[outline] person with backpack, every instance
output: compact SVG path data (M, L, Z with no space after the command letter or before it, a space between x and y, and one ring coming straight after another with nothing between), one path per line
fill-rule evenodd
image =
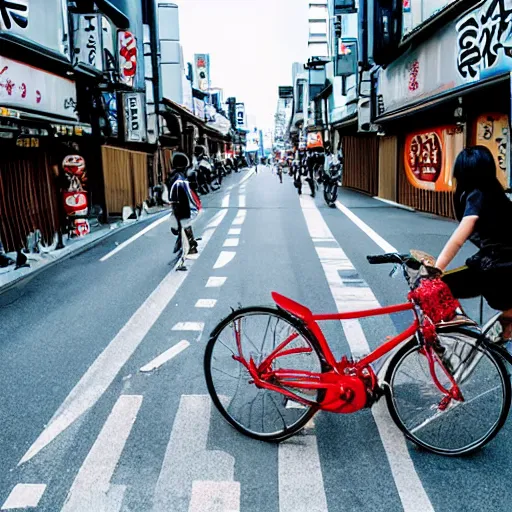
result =
M172 158L170 182L170 200L177 227L170 230L177 236L174 252L175 254L186 245L183 242L186 237L189 248L187 254L197 254L197 242L195 239L192 228L192 224L198 215L201 208L201 204L198 197L191 189L185 175L187 169L190 165L190 161L184 153L176 152Z

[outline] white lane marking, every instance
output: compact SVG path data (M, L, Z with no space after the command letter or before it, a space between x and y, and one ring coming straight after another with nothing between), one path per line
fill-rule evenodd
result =
M222 287L225 283L227 279L227 277L210 277L207 282L205 286L205 287L209 288L213 288Z
M98 260L102 262L106 261L126 247L159 225L166 221L170 218L171 214L167 214L155 221L127 240L122 243L113 250Z
M247 171L247 172L246 176L243 177L238 184L234 184L226 188L226 192L229 191L238 186L240 186L248 180L254 173L255 172L253 168L252 170Z
M61 512L80 512L101 511L116 512L121 510L123 499L127 486L109 483L116 468L142 403L143 397L139 395L121 395L114 406L98 437L81 467L73 483Z
M194 481L192 487L192 496L188 512L240 512L240 482L200 481Z
M204 328L204 323L202 322L180 322L176 324L175 324L172 329L174 331L202 331Z
M19 462L18 466L31 459L93 406L110 385L121 369L133 354L153 325L158 319L187 277L196 261L190 261L188 272L176 272L174 267L133 315L89 368L56 412L38 438ZM198 243L200 254L215 232L216 226L206 230ZM224 210L222 219L228 210Z
M417 473L407 447L405 438L396 427L389 417L385 404L382 402L371 409L380 434L399 496L405 512L434 512L433 507ZM329 238L337 245L337 252L325 253L324 248L316 247L323 268L336 304L338 311L348 311L358 307L363 303L372 303L374 307L379 307L379 303L369 288L364 294L360 292L354 293L352 302L350 295L343 290L345 284L339 273L340 270L349 270L356 274L356 270L335 239L312 198L301 196L300 201L308 229L312 238L320 233ZM363 330L358 320L343 321L342 324L347 341L354 356L371 352Z
M240 235L241 233L241 228L232 228L228 230L228 235Z
M140 368L140 372L150 372L158 368L179 354L191 345L187 340L183 340L178 343L158 356L149 363Z
M398 252L397 249L390 244L350 210L346 207L339 202L341 201L336 201L336 207L343 213L380 247L384 252L389 253L394 253Z
M37 507L46 489L46 484L17 484L13 489L2 506L0 510L24 509Z
M279 512L293 512L304 511L327 512L328 510L317 443L315 435L295 436L292 440L285 441L279 444L278 451L279 506ZM303 470L307 466L307 471Z
M239 198L239 207L241 208L245 208L246 206L246 196L244 195L240 195Z
M217 300L215 299L198 299L195 305L196 308L212 308L216 306Z
M213 268L218 269L223 267L230 263L234 258L236 254L236 252L230 251L221 251L221 252Z
M237 225L241 225L244 223L246 216L247 211L245 210L239 210L232 224L233 226Z
M220 225L227 213L227 211L226 210L222 210L217 213L208 224L206 229L216 228Z
M229 206L230 199L230 195L229 193L225 195L222 201L222 208L228 208Z
M234 482L234 458L229 454L219 450L208 451L207 446L211 417L211 401L209 396L201 395L182 395L174 422L171 434L155 489L153 512L188 512L190 499L193 492L193 482L199 480L221 482ZM214 510L219 511L227 510L222 508L213 509L214 503L209 501L209 493L198 497L196 492L193 503L197 508L193 510L207 511ZM230 503L238 498L240 489L236 486L229 486L229 495L223 494L224 500ZM231 432L226 431L227 436Z
M226 239L223 245L223 247L237 247L239 244L239 239L237 238L230 238Z

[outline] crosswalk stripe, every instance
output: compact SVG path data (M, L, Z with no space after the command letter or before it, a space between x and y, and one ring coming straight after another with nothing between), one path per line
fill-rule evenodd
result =
M213 288L222 287L225 283L227 279L227 277L217 277L213 276L208 279L208 280L205 286L205 287L209 288Z
M219 450L207 451L207 443L211 414L211 401L209 396L201 395L182 395L156 486L154 497L153 512L188 512L193 492L193 482L198 481L233 482L234 478L234 458L230 455ZM207 500L215 499L215 495L206 493L201 496L195 496L194 503L195 510L199 511L220 510L211 508L213 504ZM229 495L226 499L231 503L236 490L235 486L230 486Z
M279 499L279 512L298 512L307 511L324 512L328 511L316 436L312 435L302 435L279 444L278 453Z
M24 509L37 507L46 489L46 484L17 484L11 492L2 506L0 510Z
M200 481L194 481L192 488L192 496L188 512L240 512L240 482Z
M110 482L142 403L143 397L138 395L121 395L117 401L99 435L79 471L73 483L64 506L61 512L89 512L93 511L118 512L121 508L126 486L122 485L112 485Z
M224 208L228 208L229 206L230 199L230 195L229 193L225 195L222 201L222 207Z
M362 307L379 307L379 303L370 288L366 285L362 292L360 286L351 290L343 281L339 271L352 271L351 275L357 274L356 270L335 239L312 198L301 196L300 202L311 238L329 238L332 242L336 242L336 247L327 251L321 247L316 247L317 252L338 310L339 311L350 311ZM404 437L393 424L383 402L371 408L399 495L405 512L433 512L434 509L417 473L407 447ZM348 343L354 356L371 352L363 330L358 320L342 321L343 328Z
M18 463L19 467L31 459L71 425L97 402L135 351L174 296L190 272L177 272L172 269L97 358L70 393L51 419L47 426ZM206 246L228 210L224 210L216 215L204 233L199 245L201 251ZM196 262L190 262L190 267Z
M158 368L175 357L191 345L187 340L182 340L175 345L158 356L149 363L140 368L140 372L150 372Z

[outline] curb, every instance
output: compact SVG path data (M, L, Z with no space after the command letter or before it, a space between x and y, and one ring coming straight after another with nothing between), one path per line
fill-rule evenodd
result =
M382 202L394 207L405 210L411 212L417 212L414 208L394 202L394 201L389 200L375 196L372 198Z
M79 247L74 250L71 250L63 256L55 259L38 268L20 276L12 281L0 287L0 295L4 294L19 285L26 280L32 279L41 273L68 259L79 255L93 248L114 234L119 233L130 227L137 225L139 223L130 223L108 231L103 235L92 241ZM164 212L159 212L144 218L144 221L154 218L160 213L166 213Z

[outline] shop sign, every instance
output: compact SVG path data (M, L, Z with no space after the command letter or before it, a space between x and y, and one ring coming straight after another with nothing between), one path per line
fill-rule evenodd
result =
M119 74L120 82L132 88L133 86L137 70L137 44L135 36L130 31L118 31L118 47L119 69Z
M9 107L24 108L77 120L78 118L77 112L76 87L74 82L50 73L4 57L0 56L0 104Z
M246 124L245 107L244 103L236 103L236 128L242 129L246 129Z
M210 82L210 59L209 54L194 54L195 69L196 79L199 90L205 92L209 90Z
M0 117L7 117L11 118L20 119L21 115L19 111L12 109L11 109L4 107L0 107Z
M31 137L19 136L16 141L16 146L26 148L39 148L40 146L40 142L39 138L35 137Z
M453 167L456 157L464 147L464 131L462 127L454 125L415 132L406 136L404 159L406 175L410 183L417 188L436 191L450 191L454 190Z
M378 101L378 114L382 115L421 101L433 98L447 91L456 90L485 79L512 71L512 0L487 0L477 8L448 24L433 37L420 44L417 48L408 51L384 69L379 70L377 87Z
M74 57L73 66L84 65L99 71L103 71L103 55L101 41L102 26L101 25L101 15L95 14L81 14L75 15L74 50Z
M143 93L126 93L124 96L124 107L125 140L128 142L145 142L147 137L146 128L145 115L143 107Z
M504 188L508 188L510 183L508 154L509 136L509 120L507 114L495 113L488 113L480 115L475 121L473 131L474 135L473 144L487 147L491 152L495 160L497 171L497 177Z
M60 0L14 0L10 1L0 0L0 33L7 33L31 42L55 52L70 60L68 25L67 2Z
M323 143L322 136L321 132L310 132L312 133L308 133L307 140L307 149L323 148Z

